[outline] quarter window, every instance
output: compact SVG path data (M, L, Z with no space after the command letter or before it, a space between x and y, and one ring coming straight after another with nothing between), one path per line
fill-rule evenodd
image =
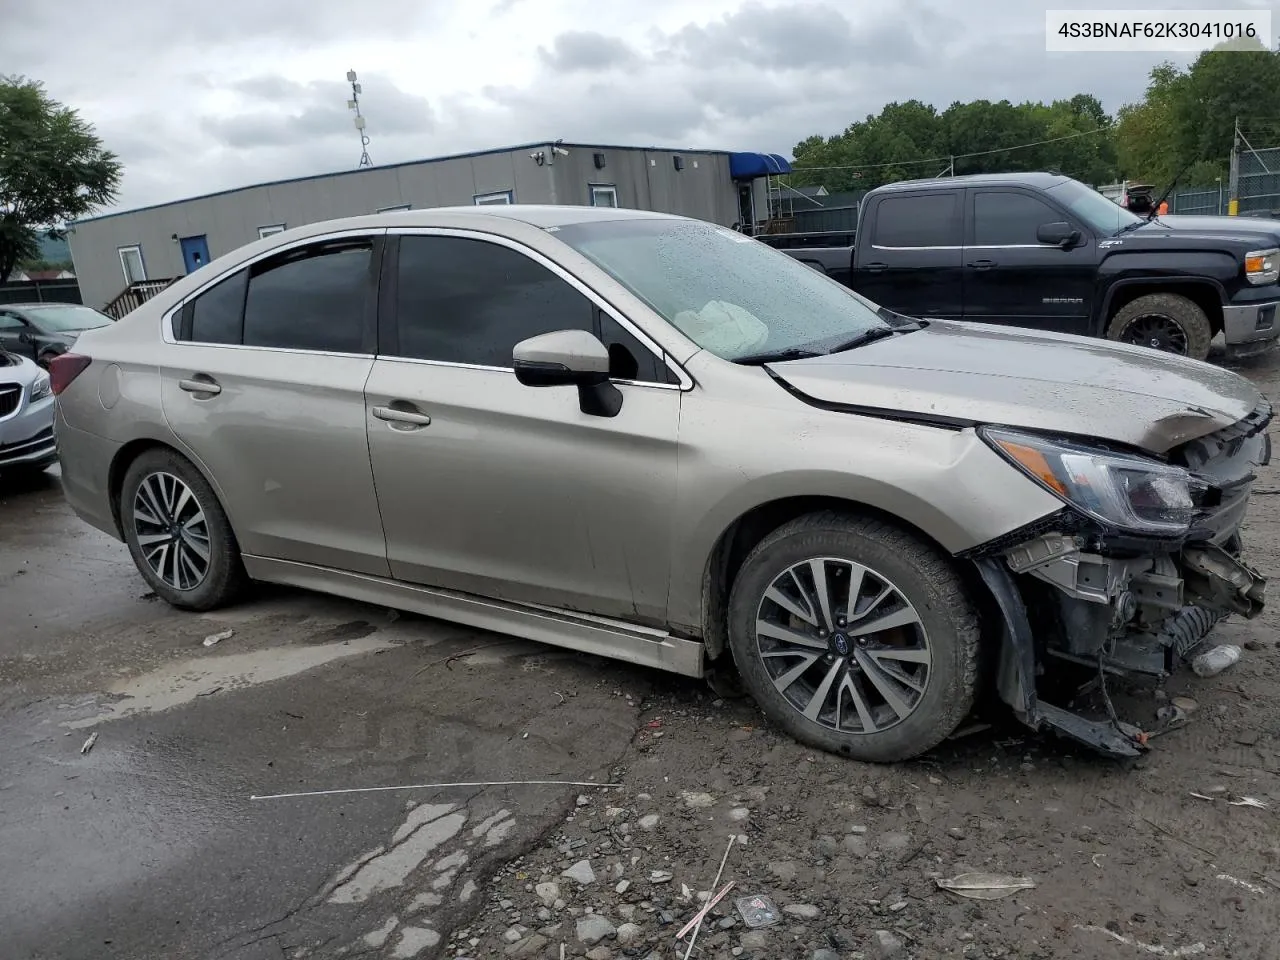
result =
M889 196L880 200L876 209L873 243L877 246L907 248L959 246L961 242L961 223L959 202L962 191L950 191L943 193L918 194L906 196Z
M668 383L665 365L624 328L598 311L594 303L561 277L524 254L498 244L458 237L404 236L400 239L396 308L398 343L394 352L403 357L499 368L511 368L513 348L523 339L562 329L580 329L597 334L610 350L614 378Z
M1060 221L1064 219L1056 210L1037 198L1023 193L986 191L977 193L974 198L974 244L980 246L1038 245L1037 230L1043 224Z
M241 270L229 278L221 281L195 299L190 308L191 314L189 339L197 342L217 344L240 344L242 335L242 322L248 274L248 270Z
M351 240L304 247L260 262L251 269L243 317L243 344L252 346L348 353L364 352L364 335L376 287L372 273L372 241Z

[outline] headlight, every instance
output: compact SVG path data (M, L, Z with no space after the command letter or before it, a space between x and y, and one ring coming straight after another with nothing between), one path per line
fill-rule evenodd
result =
M1197 504L1208 487L1185 469L1138 456L1105 451L1082 444L1059 441L1013 431L986 429L981 432L988 443L1029 477L1073 507L1106 524L1129 532L1152 535L1178 535L1186 532L1197 511Z
M1249 282L1255 285L1262 285L1276 282L1280 277L1280 248L1272 248L1247 253L1245 257L1245 273Z
M30 399L32 403L46 398L52 395L52 391L51 380L48 374L42 371L36 377L33 381L30 388Z

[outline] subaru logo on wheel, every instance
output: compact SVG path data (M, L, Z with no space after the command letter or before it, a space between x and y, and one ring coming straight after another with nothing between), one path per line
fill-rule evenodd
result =
M836 650L842 656L847 655L849 651L849 644L845 634L838 633L833 636L833 643Z

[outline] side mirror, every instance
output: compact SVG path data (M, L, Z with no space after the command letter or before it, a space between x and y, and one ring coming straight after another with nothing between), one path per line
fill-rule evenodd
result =
M27 344L34 342L34 338L30 332L24 330L18 334L18 340L20 343Z
M1068 249L1078 244L1082 235L1067 222L1060 221L1042 224L1037 228L1037 238L1038 242Z
M577 386L582 411L590 415L613 417L617 415L622 406L622 393L609 381L610 355L604 344L592 334L583 330L560 330L536 336L517 343L513 349L513 366L516 378L523 385L532 387Z

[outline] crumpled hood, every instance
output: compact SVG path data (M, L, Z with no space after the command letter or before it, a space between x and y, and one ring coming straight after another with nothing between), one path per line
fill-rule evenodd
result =
M1249 381L1231 371L1162 352L1094 339L982 324L930 321L926 328L828 356L769 364L767 369L795 390L819 402L868 410L895 411L1109 440L1161 455L1176 446L1240 421L1262 402L1262 395Z

